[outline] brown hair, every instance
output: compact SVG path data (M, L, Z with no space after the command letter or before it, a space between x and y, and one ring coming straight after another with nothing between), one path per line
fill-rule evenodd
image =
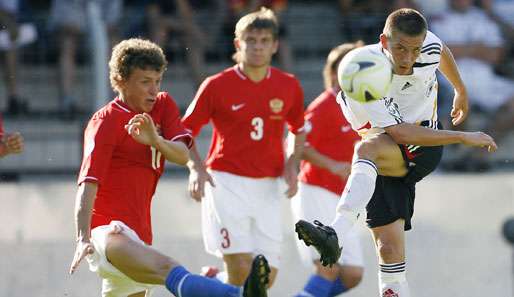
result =
M332 79L332 75L337 73L338 66L343 57L349 52L354 49L360 47L364 46L364 42L361 40L353 43L344 43L337 46L332 49L328 55L323 71L323 77L325 89L329 89L334 87L334 83Z
M278 21L273 11L265 7L261 7L260 10L250 13L240 18L236 24L234 33L236 39L241 38L244 32L257 29L258 30L270 30L272 34L274 41L278 39L279 26ZM237 50L232 57L236 63L240 62L240 59Z
M387 18L384 26L383 33L387 38L391 38L394 33L399 32L405 34L409 36L418 36L426 33L428 26L426 20L422 14L415 10L410 8L404 8L393 11Z
M111 58L109 62L111 87L116 91L119 91L119 86L118 81L128 79L134 69L153 70L161 72L165 70L167 65L167 60L161 48L156 44L148 40L137 38L131 38L120 42L113 48Z

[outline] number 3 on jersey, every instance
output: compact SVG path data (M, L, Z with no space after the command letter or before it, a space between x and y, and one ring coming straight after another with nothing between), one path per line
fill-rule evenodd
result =
M263 130L264 122L262 118L260 117L254 117L251 121L252 127L253 125L253 130L250 134L252 140L258 141L262 139L263 137Z

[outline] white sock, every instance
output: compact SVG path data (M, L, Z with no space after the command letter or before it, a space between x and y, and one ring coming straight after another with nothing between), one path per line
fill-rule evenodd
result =
M331 224L331 227L336 231L340 246L342 246L342 239L347 232L352 228L360 212L365 209L373 194L375 189L375 184L378 173L376 165L371 161L363 159L356 159L352 166L351 173L347 181L345 188L336 208L336 215L334 220Z
M380 297L410 297L410 293L406 277L405 262L400 263L386 264L380 264L379 281Z

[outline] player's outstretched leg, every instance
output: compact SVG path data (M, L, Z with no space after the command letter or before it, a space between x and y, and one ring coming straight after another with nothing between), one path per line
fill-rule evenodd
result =
M245 282L243 289L243 297L267 297L267 288L269 281L270 268L266 259L263 255L257 255L254 259L252 265L250 273L248 277Z
M337 234L332 227L323 225L323 224L315 219L314 224L300 219L295 225L295 229L299 239L304 241L307 246L313 245L320 254L320 263L325 266L329 265L331 266L336 263L341 255L342 248L339 246Z

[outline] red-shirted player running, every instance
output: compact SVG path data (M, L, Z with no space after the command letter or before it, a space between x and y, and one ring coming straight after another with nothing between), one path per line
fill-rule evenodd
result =
M84 134L84 154L78 181L79 186L76 197L75 213L77 232L77 248L70 270L72 274L84 257L89 262L90 270L96 272L103 279L102 296L143 296L155 285L164 285L176 296L218 296L228 297L251 296L265 297L269 269L265 258L261 256L255 258L251 275L243 289L219 283L210 279L191 274L174 260L151 248L152 238L150 207L157 183L163 171L164 159L184 166L188 160L188 149L192 144L192 136L182 127L177 106L168 94L159 92L161 80L167 63L161 48L152 42L140 39L128 39L114 47L109 65L111 84L120 95L95 113L89 122Z
M236 25L234 43L236 50L234 57L236 65L206 79L200 87L183 120L183 124L196 135L205 124L212 120L213 130L212 142L205 164L194 147L191 153L190 193L197 201L206 194L202 201L202 222L204 241L207 251L223 258L227 268L228 282L235 285L241 285L248 274L253 254L261 253L267 257L272 267L271 284L277 272L282 237L279 180L282 175L288 185L287 196L292 197L297 191L297 170L305 135L302 131L303 125L303 92L298 81L294 76L270 66L271 60L278 47L278 26L275 16L271 10L263 8L241 18ZM296 150L285 160L283 146L285 124L295 136Z

